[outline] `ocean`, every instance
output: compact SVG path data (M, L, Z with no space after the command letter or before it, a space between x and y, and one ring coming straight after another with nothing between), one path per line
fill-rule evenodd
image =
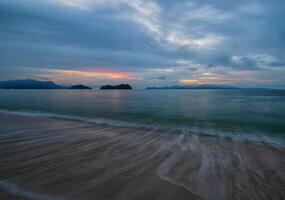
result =
M0 90L0 199L37 199L41 200L68 199L74 200L103 199L257 199L284 199L285 173L285 90L250 89L204 90L63 90Z
M121 126L138 126L142 127L175 129L179 132L211 134L223 136L225 134L250 139L267 139L269 143L271 139L277 138L275 142L281 144L285 135L285 90L264 90L260 89L242 90L208 90L203 90L116 90L111 91L97 90L3 90L0 94L0 112L8 111L31 115L62 118L86 121L86 122L103 123Z

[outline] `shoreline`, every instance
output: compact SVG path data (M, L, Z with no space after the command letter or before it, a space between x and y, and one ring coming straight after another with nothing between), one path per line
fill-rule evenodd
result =
M102 124L90 124L77 121L11 114L0 113L0 180L6 180L17 185L27 191L71 200L112 199L194 199L272 199L285 198L285 193L283 189L285 185L285 149L281 147L277 148L272 145L249 142L235 142L229 139L196 135L170 134L154 130L143 130L138 128L122 127L114 127Z
M146 131L154 131L164 133L179 134L191 135L195 135L203 137L215 137L221 139L227 139L232 140L235 142L250 142L255 143L266 144L271 145L277 148L285 148L285 138L281 136L277 136L274 134L266 134L257 132L250 133L238 132L226 130L217 130L213 128L193 127L180 125L175 128L173 125L171 126L148 124L137 123L112 119L100 118L89 118L70 115L50 113L43 112L37 111L32 112L24 111L16 111L6 110L0 109L0 114L9 115L16 115L30 117L37 117L45 119L65 120L68 121L79 122L84 124L95 125L104 125L113 127L126 128L140 129Z

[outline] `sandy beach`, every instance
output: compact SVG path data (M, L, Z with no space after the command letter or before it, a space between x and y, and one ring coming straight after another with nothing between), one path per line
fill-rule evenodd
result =
M285 151L283 147L274 147L267 144L261 144L249 142L234 142L230 139L192 135L175 134L170 131L159 131L91 124L75 121L1 113L0 121L0 197L4 199L17 199L22 200L31 199L56 200L60 199L73 200L109 199L134 200L157 199L161 200L184 199L254 199L258 200L279 199L285 199Z

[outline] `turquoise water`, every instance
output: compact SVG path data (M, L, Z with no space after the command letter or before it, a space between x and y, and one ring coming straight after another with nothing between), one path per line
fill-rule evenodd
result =
M76 119L85 119L103 122L118 123L141 124L151 126L156 126L176 128L178 127L189 128L193 130L209 130L219 132L224 132L254 134L259 134L285 136L285 90L134 90L130 91L120 90L103 91L101 90L0 90L0 109L3 111L14 111L28 113L52 115L65 116Z

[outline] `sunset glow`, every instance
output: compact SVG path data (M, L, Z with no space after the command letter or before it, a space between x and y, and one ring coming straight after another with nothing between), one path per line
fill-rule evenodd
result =
M126 73L115 72L103 71L88 71L70 70L59 70L58 72L62 74L63 75L79 76L88 78L92 78L92 77L96 78L119 79L129 79L130 77L130 75Z
M232 80L228 79L221 78L217 77L200 77L197 79L183 79L179 80L179 83L184 84L225 84L233 82Z

